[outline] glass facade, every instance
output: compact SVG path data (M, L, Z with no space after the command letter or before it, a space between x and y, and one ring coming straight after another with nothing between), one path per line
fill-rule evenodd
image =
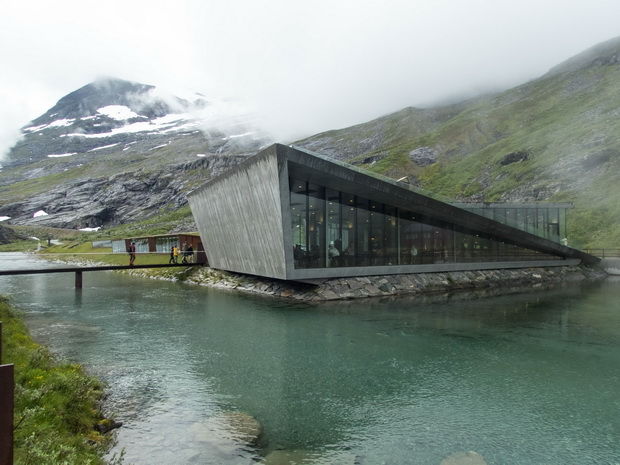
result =
M295 268L356 267L433 264L446 263L489 262L546 259L560 259L554 256L512 245L495 237L469 230L419 214L413 210L405 210L349 193L328 188L299 179L290 179L290 202Z
M506 204L500 203L478 204L469 204L451 203L451 204L463 209L467 210L494 220L517 228L550 240L560 243L567 237L566 218L566 212L571 204Z

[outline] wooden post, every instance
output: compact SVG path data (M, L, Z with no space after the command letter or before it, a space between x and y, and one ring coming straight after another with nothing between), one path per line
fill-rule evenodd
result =
M14 364L5 365L1 365L2 361L1 356L2 334L2 324L0 321L0 465L13 465L13 442L14 408Z
M75 288L77 289L81 289L82 287L82 271L76 271L75 278Z
M14 415L13 411L14 407L14 364L0 365L0 465L13 465L13 435Z

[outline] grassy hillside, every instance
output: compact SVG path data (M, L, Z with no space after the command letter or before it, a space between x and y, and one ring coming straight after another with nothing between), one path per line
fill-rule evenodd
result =
M516 202L547 201L572 202L575 208L569 213L569 244L578 247L620 247L620 165L620 67L614 56L620 56L620 41L614 40L582 55L541 78L503 92L436 109L422 110L409 108L362 125L318 135L302 141L298 145L323 153L327 149L333 152L346 151L345 147L352 140L368 140L368 134L374 134L372 148L364 147L356 153L349 153L348 161L396 179L406 176L417 186L453 199L483 202L504 201ZM420 164L410 155L413 150L425 148L437 156L433 163Z

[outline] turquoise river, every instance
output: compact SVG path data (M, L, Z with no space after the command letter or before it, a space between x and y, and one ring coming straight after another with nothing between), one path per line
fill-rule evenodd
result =
M124 452L126 465L200 464L405 464L439 465L447 456L473 450L489 465L620 465L620 280L617 276L595 282L562 284L555 287L494 295L478 293L317 303L304 303L136 277L114 272L85 272L83 289L75 290L73 273L0 277L0 292L12 295L15 305L24 312L32 335L62 358L78 362L108 384L105 411L124 423L117 433L118 443L110 454ZM242 440L232 412L239 412L260 422L262 433L255 444ZM21 254L1 254L0 267L58 266Z

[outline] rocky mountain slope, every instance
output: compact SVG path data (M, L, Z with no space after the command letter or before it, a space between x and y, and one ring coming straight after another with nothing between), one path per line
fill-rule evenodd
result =
M20 225L33 224L72 229L111 226L141 220L160 214L164 210L175 210L185 205L187 192L210 177L218 175L255 153L271 141L254 126L251 115L220 113L222 107L197 95L188 100L168 95L151 86L114 79L106 79L85 86L60 99L54 107L22 129L23 137L12 149L0 172L0 217L10 217L10 223Z
M620 38L600 44L556 66L544 76L508 90L441 107L421 109L409 107L361 125L319 134L294 143L304 148L367 168L398 179L406 176L414 185L454 199L468 201L551 201L572 202L575 208L569 214L570 245L581 247L620 247L620 156ZM90 84L60 100L56 106L22 130L24 134L0 172L0 217L8 216L13 224L41 224L65 228L106 227L142 220L186 206L186 192L208 179L221 173L273 142L257 129L251 115L222 116L213 103L201 96L183 99L163 96L150 86L114 80ZM191 227L191 216L182 226ZM170 231L181 226L169 224Z

